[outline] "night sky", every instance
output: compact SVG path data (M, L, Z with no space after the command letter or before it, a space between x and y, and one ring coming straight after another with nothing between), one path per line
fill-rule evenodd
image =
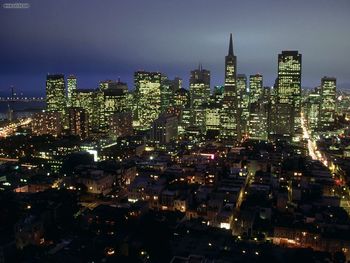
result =
M40 0L26 2L31 3L28 9L0 9L0 93L8 92L10 85L14 85L18 91L23 91L27 94L44 94L46 73L55 73L76 74L79 88L95 88L100 80L121 78L133 89L133 72L140 69L161 71L171 77L177 76L182 77L188 86L189 70L196 68L199 62L212 72L212 85L219 85L223 83L224 73L224 57L227 52L230 31L234 36L234 51L238 61L238 72L248 75L259 72L264 75L264 85L272 85L277 74L277 55L283 50L299 50L303 56L303 70L302 83L304 87L316 87L323 75L336 76L340 87L350 87L350 0L246 0L242 1L226 0L61 0Z

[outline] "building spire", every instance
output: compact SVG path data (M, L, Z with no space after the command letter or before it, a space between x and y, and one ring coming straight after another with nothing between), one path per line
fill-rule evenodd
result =
M230 39L229 46L228 55L232 55L233 56L234 55L233 50L233 46L232 33L230 33Z

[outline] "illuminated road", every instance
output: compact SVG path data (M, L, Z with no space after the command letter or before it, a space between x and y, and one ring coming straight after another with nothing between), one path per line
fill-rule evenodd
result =
M329 169L332 170L332 167L329 167L327 160L324 158L319 150L317 150L316 142L313 140L312 139L307 128L307 127L304 115L305 114L301 113L301 124L303 132L303 138L307 140L308 142L308 151L310 156L313 160L317 160L319 161L325 166Z
M5 126L0 128L0 138L3 137L7 137L13 135L19 127L24 126L29 124L32 120L31 118L24 118L26 119L21 119L15 122L13 122Z
M313 142L307 129L307 128L305 120L303 113L301 113L301 124L303 132L303 138L307 140L308 144L308 150L310 157L314 160L320 160L321 156L321 155L316 149L316 145L314 141Z
M338 166L333 164L332 162L328 163L327 159L322 156L321 152L317 150L315 141L312 140L307 129L305 119L303 113L301 115L301 123L303 131L303 138L308 141L308 150L310 157L314 160L318 160L333 173L333 178L335 182L336 187L333 191L335 195L340 197L340 206L345 209L345 210L350 216L350 190L348 186L344 184L345 179L346 175L343 175L343 171Z

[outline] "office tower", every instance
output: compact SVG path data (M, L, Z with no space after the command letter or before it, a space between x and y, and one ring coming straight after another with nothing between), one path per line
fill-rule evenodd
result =
M60 74L52 75L48 74L50 75L47 75L46 84L46 97L47 111L52 112L56 111L61 113L63 118L64 117L66 105L65 94L65 82L64 75Z
M276 116L277 112L277 105L276 107L277 101L277 77L275 80L274 86L272 86L269 93L270 93L269 105L268 106L268 138L270 139L274 139L278 136L276 134L277 118Z
M56 111L46 111L42 112L34 113L33 120L31 123L31 126L33 134L38 135L42 135L49 134L55 136L57 136L61 135L62 129L62 116L60 112Z
M221 125L222 123L221 136L222 138L231 140L235 139L240 139L240 125L238 115L238 106L236 84L237 65L236 58L233 51L233 45L232 34L230 34L230 38L228 54L225 58L225 83L224 90L223 107L221 115Z
M104 132L104 110L103 112L104 98L103 94L100 90L86 89L77 89L76 94L76 99L73 107L79 107L84 109L88 113L89 119L89 134L95 137L99 135Z
M88 114L86 110L80 107L72 107L68 108L68 114L69 126L70 134L79 136L80 138L84 139L88 137L89 135L89 123Z
M70 75L67 79L67 105L68 107L72 107L73 104L75 99L75 95L77 87L77 80L75 76L74 75Z
M316 91L309 93L305 102L305 117L307 124L308 129L310 129L312 133L313 132L317 131L319 127L320 121L320 112L321 98L320 94Z
M248 130L249 138L261 140L267 140L268 130L268 110L269 102L264 100L261 97L258 101L250 104L250 109L248 121Z
M220 119L220 115L221 109L220 105L219 105L215 103L211 103L206 107L205 111L206 115L205 118L206 122L206 126L207 136L209 132L210 133L214 136L215 136L219 135L220 127L221 129Z
M321 81L321 91L320 98L321 96L320 111L320 120L319 127L320 129L325 131L329 130L333 128L335 123L336 103L336 78L327 77L323 77Z
M103 97L103 102L101 105L100 113L101 113L100 123L100 127L101 131L107 132L109 124L108 120L111 115L118 112L125 112L129 110L128 100L128 89L127 84L120 81L121 80L115 81L110 80L106 81L100 82L100 91Z
M178 131L179 135L184 133L186 128L190 125L190 110L189 106L190 102L189 96L189 92L187 89L181 88L174 92L174 107L179 111L179 115L178 119L179 119Z
M132 114L129 110L129 112L121 112L113 113L113 114L109 116L109 122L108 120L109 126L108 133L111 138L116 139L120 137L130 136L133 134L132 119Z
M243 134L247 133L247 125L249 113L249 97L250 95L249 90L247 86L247 78L245 74L238 74L237 77L237 95L238 105L240 120L241 134Z
M273 132L275 137L283 138L289 140L295 140L300 132L301 104L301 77L302 55L297 52L299 51L282 51L282 53L278 55L278 70L277 87L276 110L275 114L276 118L275 126Z
M161 95L160 103L161 101L160 111L162 112L166 112L169 108L173 106L174 102L174 90L175 92L174 84L175 84L173 80L168 79L167 76L162 74L161 89Z
M128 91L128 87L126 83L119 81L121 80L115 81L110 81L109 79L108 84L108 88L105 88L101 89L104 86L103 81L100 85L100 90L101 90L104 96L104 106L106 113L119 112L127 111L129 109L129 105L127 103Z
M163 113L153 122L151 130L151 140L157 144L162 145L169 143L172 140L177 138L178 132L178 119L176 116L164 113Z
M181 108L181 109L185 108L189 106L189 91L187 89L181 88L174 92L174 106L177 107Z
M158 118L161 108L161 92L162 74L158 72L152 72L138 71L134 73L135 93L137 104L134 115L135 119L135 128L139 130L145 130L150 129L152 124L154 120Z
M272 88L268 86L264 86L263 88L262 99L265 101L270 101L271 99Z
M221 105L223 101L224 93L224 86L215 86L213 92L212 96L211 97L211 102L213 102Z
M188 129L191 125L191 109L188 107L184 107L186 108L183 108L180 115L180 119L178 127L178 131L179 135L182 135L186 133L186 129Z
M182 86L183 80L181 78L177 77L176 76L172 82L173 83L172 87L174 92L182 88Z
M176 106L175 103L175 93L181 89L182 89L182 79L177 77L173 79L168 79L167 76L163 75L162 74L161 94L161 112L165 112L172 111L174 110L172 108Z
M256 75L250 75L249 80L250 103L254 103L258 101L261 97L263 93L263 76L259 74L254 74Z
M191 126L198 128L201 132L205 132L205 106L209 100L210 94L210 71L203 69L200 64L198 69L191 71L190 82L189 80L190 86L190 97L191 119Z
M101 81L99 84L99 88L101 91L106 90L122 90L126 93L128 91L128 87L126 83L120 81L119 77L118 80L109 80Z
M140 124L139 123L137 115L137 111L138 99L136 94L137 94L135 90L130 90L128 93L127 97L128 111L131 111L132 115L132 119L133 127L137 128L136 127Z
M218 138L220 134L221 122L221 117L222 105L224 90L224 86L215 86L213 92L205 106L205 119L206 133L206 137L209 139L216 139Z

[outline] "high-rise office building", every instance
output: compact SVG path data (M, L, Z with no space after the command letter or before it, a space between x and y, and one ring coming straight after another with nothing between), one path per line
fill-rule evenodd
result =
M161 104L160 111L162 112L166 112L170 107L174 106L174 91L177 89L174 87L175 83L174 80L170 80L166 75L162 74L161 89Z
M205 119L206 137L209 139L215 139L219 138L220 134L221 124L221 117L222 105L224 90L224 86L215 86L213 92L207 102L204 106L205 110Z
M267 139L268 129L268 110L269 102L264 100L261 97L258 101L250 104L250 108L248 126L248 133L250 138L254 139L265 140Z
M182 86L183 80L181 78L177 77L175 77L173 81L172 79L172 87L174 92L182 88Z
M321 96L320 111L319 128L325 131L329 130L333 128L335 123L336 105L336 78L327 77L323 77L321 81L321 91L320 98Z
M211 98L211 103L222 104L224 95L224 86L214 86L214 88Z
M83 139L87 138L89 135L89 125L88 114L86 110L82 108L74 107L69 107L68 110L69 130L72 135L76 135Z
M189 106L189 91L186 89L182 88L177 90L174 92L174 106L182 109Z
M237 77L237 95L238 105L240 120L241 133L244 134L247 132L247 123L249 115L249 90L247 86L247 78L245 74L238 74Z
M224 90L223 107L221 115L221 125L222 123L221 136L222 138L231 140L240 138L240 127L237 96L236 78L237 72L237 64L236 57L233 51L233 45L232 34L230 34L230 38L228 54L225 58L225 83Z
M100 129L106 132L108 131L109 125L108 121L110 116L115 113L120 112L125 112L130 110L128 103L128 89L127 84L120 81L120 80L116 81L108 80L109 81L104 81L100 83L100 91L103 97L103 102L100 110L101 114L100 123Z
M136 102L137 104L134 115L135 120L134 123L136 127L135 128L139 130L145 130L150 129L152 124L154 120L158 118L161 110L161 94L162 74L158 72L153 72L137 71L134 75L135 90Z
M309 94L305 102L305 114L307 125L308 128L313 132L317 131L319 129L320 119L320 111L321 97L319 93L315 91Z
M284 138L288 140L295 139L297 138L300 132L301 120L301 79L302 59L302 55L297 52L299 51L282 51L282 53L278 55L278 68L277 89L275 109L274 113L276 119L272 133L274 137Z
M156 143L161 145L169 143L172 139L176 139L176 138L178 134L178 119L176 116L164 113L163 113L153 122L151 130L151 137L152 141Z
M52 112L59 112L63 115L65 113L66 105L66 99L65 92L66 92L64 75L60 74L50 75L51 74L47 75L46 84L46 97L47 111Z
M219 131L221 127L220 120L220 112L221 110L220 105L219 105L215 103L210 103L206 109L206 118L205 116L206 122L206 130L208 135L208 132L214 133L212 132L217 131L217 135L219 135Z
M261 97L263 93L263 76L260 74L256 74L254 75L250 75L249 80L250 103L256 103Z
M34 113L33 120L31 123L31 126L33 134L38 135L44 135L49 134L54 136L58 136L61 135L62 129L62 116L60 112L56 111L46 111L42 112Z
M190 110L189 106L190 102L189 96L189 92L187 89L181 88L174 92L174 108L178 111L179 115L178 120L179 118L179 123L178 130L179 134L183 134L185 132L185 128L189 126L190 124Z
M77 79L74 75L70 75L67 79L67 105L68 107L72 107L73 103L74 99L75 101L75 96L77 88Z
M96 136L104 132L104 112L102 111L104 103L104 98L103 94L100 90L88 89L76 89L76 99L72 107L79 107L84 109L88 113L89 119L89 135Z
M205 106L209 100L210 94L210 71L203 69L201 64L198 69L191 71L190 82L189 80L190 86L190 97L191 119L191 125L198 128L203 132L205 131Z
M111 138L115 139L119 137L131 136L133 134L132 121L132 115L130 111L128 112L121 112L113 113L113 114L109 116L109 120L108 122L109 124L108 133Z
M180 119L178 127L178 133L182 135L186 133L186 129L188 129L190 127L191 123L191 109L188 107L184 107L186 108L183 108L180 115Z

